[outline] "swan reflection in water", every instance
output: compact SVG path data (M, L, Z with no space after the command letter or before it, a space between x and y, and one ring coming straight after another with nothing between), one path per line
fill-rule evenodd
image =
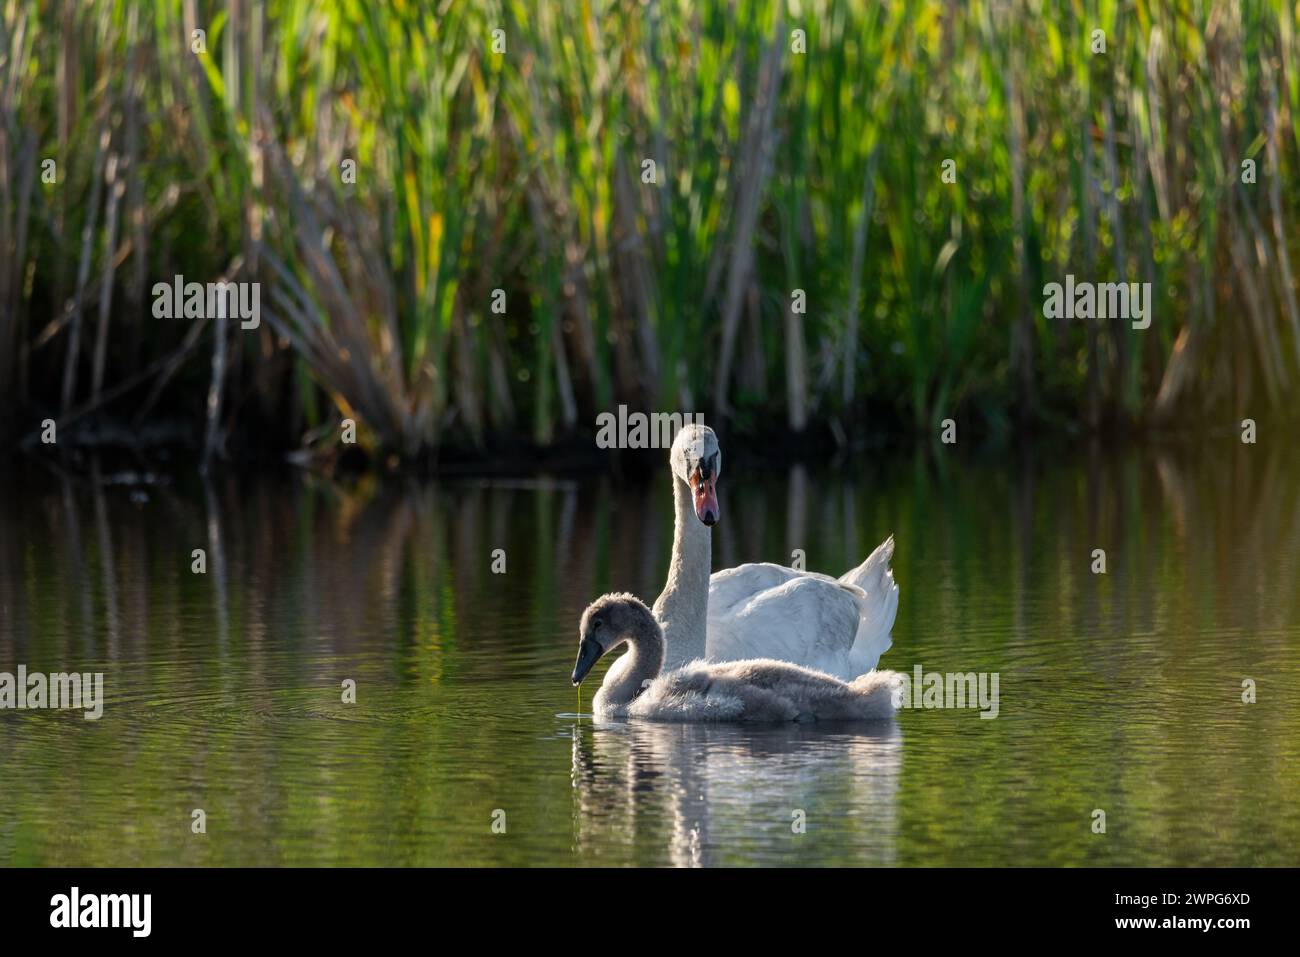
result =
M572 729L572 770L575 850L583 859L609 845L634 845L637 863L697 866L816 862L824 864L887 866L894 864L897 831L896 806L903 737L896 721L749 726L602 720L576 722Z

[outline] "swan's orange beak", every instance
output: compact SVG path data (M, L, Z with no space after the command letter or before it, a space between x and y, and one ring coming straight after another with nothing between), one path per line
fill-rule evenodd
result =
M716 494L716 479L703 473L698 467L690 476L689 483L692 491L694 506L698 519L706 526L712 526L720 519L720 510Z

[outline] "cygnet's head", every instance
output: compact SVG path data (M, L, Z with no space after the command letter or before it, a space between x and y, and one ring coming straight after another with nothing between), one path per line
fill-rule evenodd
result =
M680 430L673 444L670 455L670 463L674 475L690 487L696 516L706 526L713 526L720 519L720 510L716 494L716 484L721 474L721 456L717 438L712 429L702 425L688 424Z
M662 632L652 613L642 601L633 595L625 593L612 593L601 596L588 606L581 619L579 651L572 676L572 683L577 686L600 658L626 641L640 637L662 640Z

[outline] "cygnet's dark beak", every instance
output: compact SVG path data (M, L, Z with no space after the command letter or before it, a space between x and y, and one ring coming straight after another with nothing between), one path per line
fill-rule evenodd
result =
M572 683L575 687L582 681L602 655L602 650L599 644L591 638L585 637L581 639L579 651L572 676Z

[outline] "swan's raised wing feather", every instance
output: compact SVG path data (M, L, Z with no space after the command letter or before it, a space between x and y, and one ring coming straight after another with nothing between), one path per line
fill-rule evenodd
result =
M877 667L880 658L892 645L891 631L896 616L899 599L899 589L893 577L890 562L894 549L894 539L891 534L861 565L842 576L839 580L856 585L864 590L863 614L854 648L850 656L850 674L861 674Z

